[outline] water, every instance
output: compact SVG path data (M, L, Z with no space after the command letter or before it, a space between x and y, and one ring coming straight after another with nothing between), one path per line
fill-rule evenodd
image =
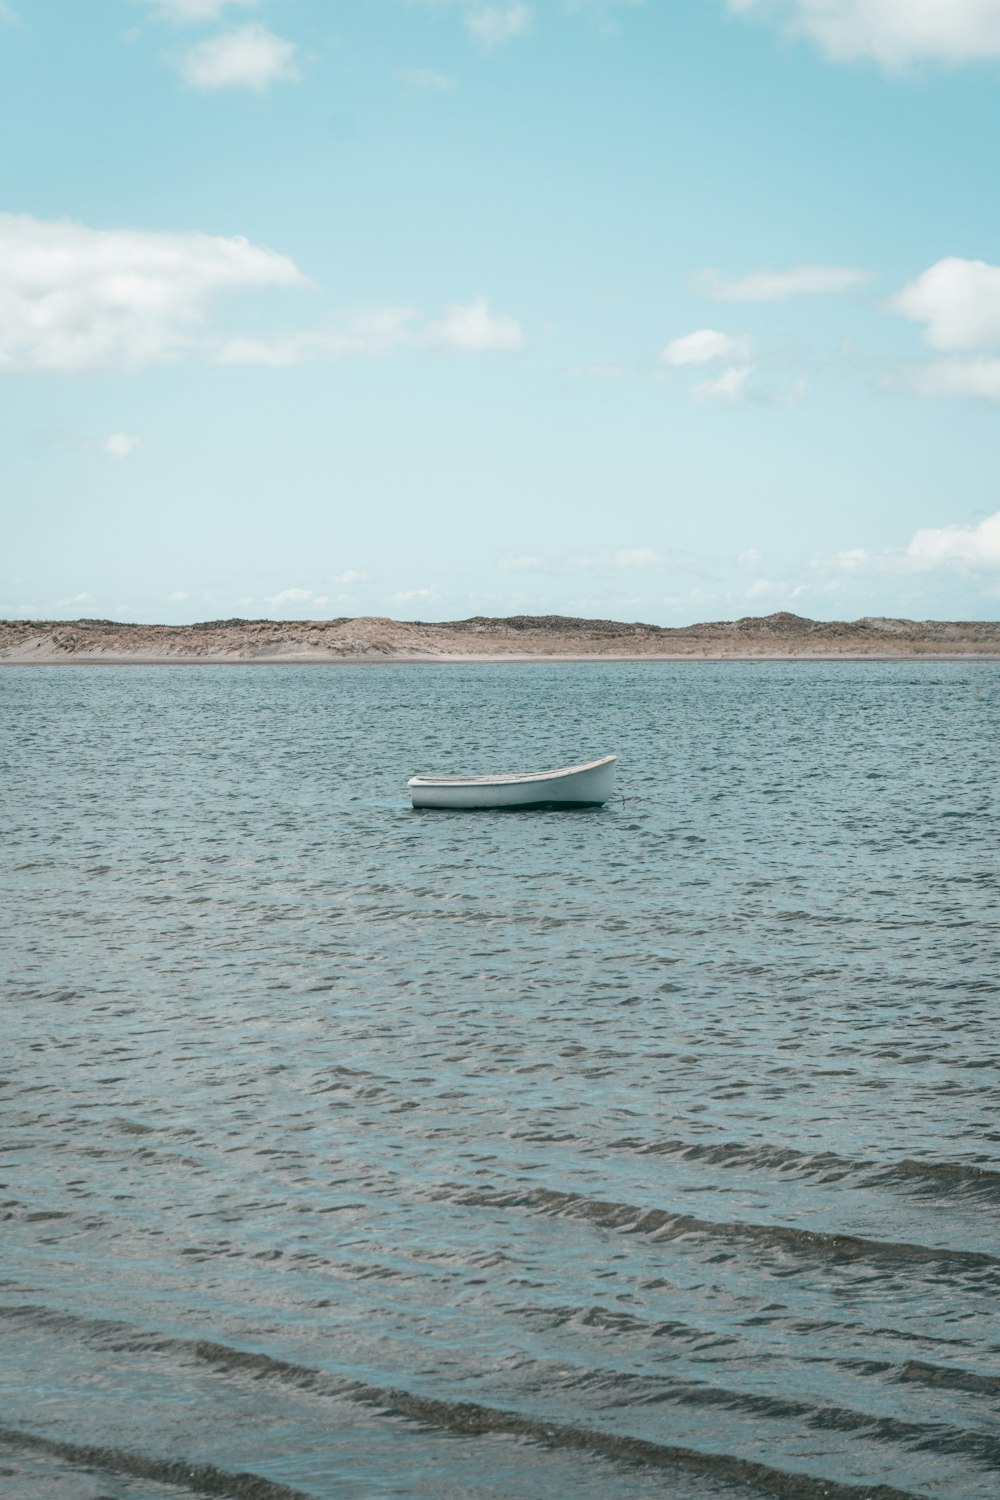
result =
M728 1500L738 1496L994 1498L1000 1487L1000 1124L996 754L1000 666L988 663L594 665L10 669L0 676L5 801L0 886L5 975L0 1100L0 1485L19 1500L149 1500L178 1493L277 1496ZM624 798L600 811L460 814L411 811L403 786L409 773L553 766L615 750Z

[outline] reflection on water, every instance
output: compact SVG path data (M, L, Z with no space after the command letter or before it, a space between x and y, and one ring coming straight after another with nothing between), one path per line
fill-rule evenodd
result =
M1000 1289L996 742L1000 669L992 663L591 664L488 667L11 669L0 675L5 835L0 855L4 947L0 1469L23 1500L160 1495L574 1497L882 1496L994 1497L1000 1469L997 1293ZM407 776L550 767L618 752L620 796L601 810L463 814L412 811Z

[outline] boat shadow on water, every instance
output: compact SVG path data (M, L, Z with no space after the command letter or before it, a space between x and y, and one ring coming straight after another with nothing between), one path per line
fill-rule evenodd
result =
M593 814L612 811L614 804L554 801L550 802L520 804L494 807L440 808L436 807L416 806L410 810L421 815L432 814L439 815L448 813L458 817L477 813L480 817L490 814L503 816L518 815L536 815L543 813ZM625 798L615 797L614 802L623 806Z

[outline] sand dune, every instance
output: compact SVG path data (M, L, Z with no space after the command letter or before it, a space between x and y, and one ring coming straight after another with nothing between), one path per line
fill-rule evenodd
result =
M109 663L236 663L514 660L519 659L635 659L1000 657L1000 622L913 621L878 617L848 622L820 622L784 613L671 628L635 623L554 616L521 616L428 623L365 617L315 621L219 620L184 626L127 624L104 620L48 621L0 621L0 664Z

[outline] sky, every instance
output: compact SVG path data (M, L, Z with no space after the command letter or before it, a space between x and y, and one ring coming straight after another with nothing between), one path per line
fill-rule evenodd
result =
M172 623L224 618L325 618L371 614L407 619L557 613L676 625L789 610L815 618L1000 618L1000 191L1000 0L85 0L0 0L0 616L45 619L85 617Z

